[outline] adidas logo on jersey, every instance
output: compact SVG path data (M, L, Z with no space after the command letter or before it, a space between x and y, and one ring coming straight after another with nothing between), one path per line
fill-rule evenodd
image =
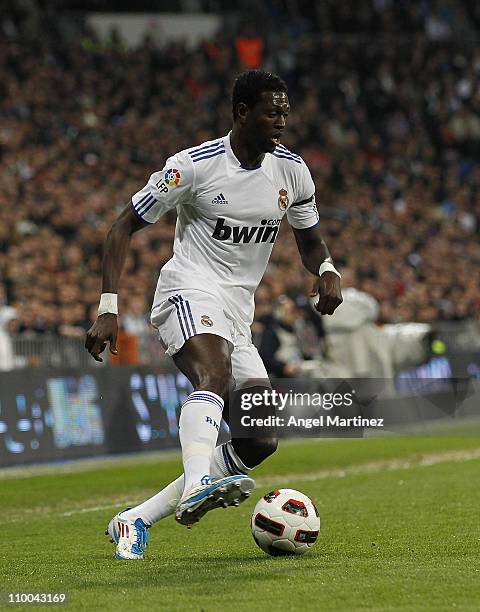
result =
M220 204L228 204L228 201L223 194L224 193L219 193L214 199L213 197L212 203L213 205Z
M231 238L234 244L242 243L246 244L251 243L274 243L277 234L281 219L263 219L260 226L230 226L226 224L224 218L218 218L212 237L218 240L225 241Z

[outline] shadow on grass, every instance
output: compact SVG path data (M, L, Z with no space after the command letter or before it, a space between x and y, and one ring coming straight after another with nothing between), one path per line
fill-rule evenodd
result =
M210 585L224 583L262 583L271 580L275 574L280 580L287 576L294 576L299 572L304 572L307 568L322 567L328 558L321 550L316 554L311 553L301 556L272 557L254 552L223 554L217 557L208 553L187 555L170 559L153 555L142 561L126 562L104 559L104 569L108 568L110 585L122 583L122 588L126 588L139 586L139 576L143 586L156 586L164 588L183 589L187 586L204 589L207 579ZM106 586L104 578L92 568L92 575L83 576L83 587Z

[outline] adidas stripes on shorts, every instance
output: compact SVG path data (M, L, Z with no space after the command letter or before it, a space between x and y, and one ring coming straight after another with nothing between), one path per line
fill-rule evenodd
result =
M252 343L250 333L240 327L225 311L220 303L213 300L211 295L195 290L186 290L179 293L171 295L152 311L151 322L158 330L160 340L166 349L166 353L172 356L180 350L187 340L196 335L206 333L217 335L229 341L233 346L233 351L231 356L232 368L232 375L239 384L252 379L269 380L265 367L256 347Z

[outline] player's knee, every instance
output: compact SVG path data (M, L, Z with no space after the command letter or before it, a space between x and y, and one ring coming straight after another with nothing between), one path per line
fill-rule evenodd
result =
M199 376L198 383L196 386L196 390L210 391L217 394L225 400L228 396L232 380L231 366L230 361L225 360L210 367Z
M264 438L259 438L253 440L256 451L259 457L261 462L276 452L278 445L278 439L274 437L266 437Z

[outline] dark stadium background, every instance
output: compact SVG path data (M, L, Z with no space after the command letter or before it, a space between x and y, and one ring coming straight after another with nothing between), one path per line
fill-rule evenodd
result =
M262 67L279 73L289 85L292 110L283 144L304 157L314 177L323 234L344 277L344 287L354 287L352 309L363 313L341 353L334 324L315 316L306 299L312 280L301 266L289 227L282 226L270 265L258 293L254 337L271 372L280 378L321 371L325 364L342 365L357 349L369 348L353 375L428 377L441 376L480 377L478 312L480 304L480 170L478 164L480 137L480 4L466 0L410 1L379 0L230 2L192 0L176 3L152 1L10 1L2 2L0 21L0 367L2 371L2 399L9 411L9 427L15 427L18 413L33 422L32 406L43 405L52 376L63 379L67 395L91 386L81 377L98 375L83 345L85 331L94 319L99 298L102 244L109 226L134 192L176 151L228 132L231 122L230 91L235 74L246 68ZM159 268L171 255L175 216L170 214L134 239L122 281L120 301L122 333L119 363L132 365L144 377L154 368L169 373L170 367L148 323L148 312ZM163 44L161 33L144 37L132 48L117 30L101 38L91 25L91 12L107 13L190 12L218 17L218 31L192 47L180 40ZM384 352L386 330L410 332L409 323L418 324L409 366ZM285 332L296 344L296 354L279 356L278 350ZM124 382L133 394L140 378ZM33 429L14 433L31 440ZM71 379L56 366L70 368Z

